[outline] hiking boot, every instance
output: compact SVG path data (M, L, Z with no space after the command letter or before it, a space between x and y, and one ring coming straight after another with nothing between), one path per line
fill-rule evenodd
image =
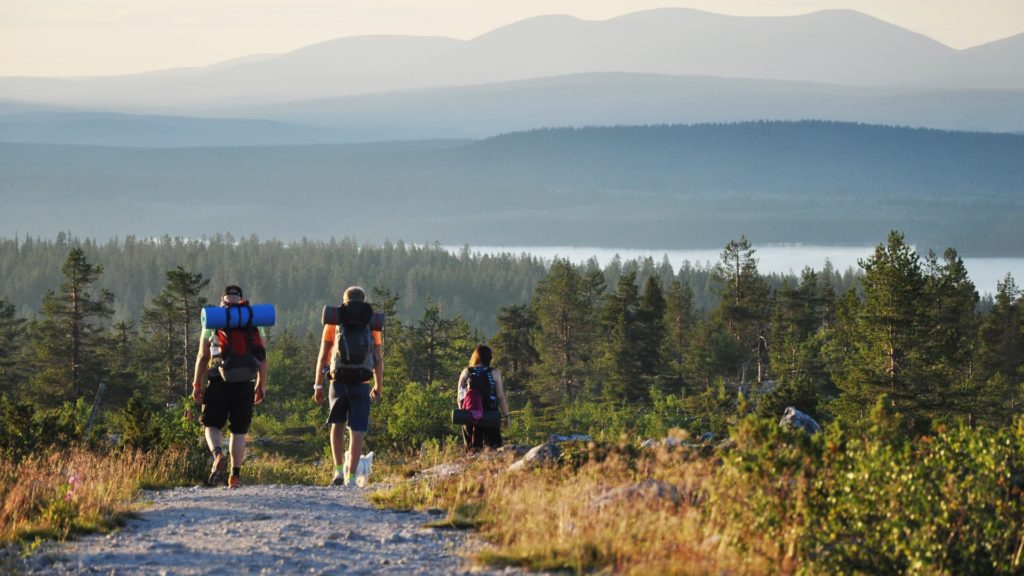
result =
M240 488L242 483L240 477L235 475L231 475L228 479L227 485L229 489L235 489Z
M215 455L215 457L209 478L208 479L208 485L213 486L223 485L227 477L227 470L228 456L221 454Z
M344 475L340 474L335 474L331 482L331 485L336 486L345 486L345 479Z

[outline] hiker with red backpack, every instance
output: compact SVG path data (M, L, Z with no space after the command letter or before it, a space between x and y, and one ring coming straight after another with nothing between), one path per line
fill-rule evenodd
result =
M338 307L326 307L324 311L324 326L314 380L314 400L319 406L324 403L323 380L328 375L331 381L329 391L330 411L327 422L330 426L330 440L335 469L332 486L354 486L364 438L369 428L370 403L382 398L383 372L383 315L374 313L362 288L353 285L344 292L342 305ZM348 452L343 452L345 424L349 431Z
M491 368L492 352L488 346L480 345L473 351L469 364L460 374L458 384L458 402L461 409L468 411L469 422L463 425L463 437L468 452L478 451L484 447L497 448L502 446L501 427L502 420L507 428L511 422L510 412L505 396L499 371ZM500 409L501 419L492 424L486 416L488 412L492 413Z
M222 485L227 481L228 488L238 488L241 484L241 467L245 456L246 438L252 419L254 406L263 402L267 377L266 336L262 328L253 326L251 320L247 325L217 329L208 328L203 330L193 378L193 399L202 406L200 421L205 429L205 438L214 459L208 482L211 486ZM242 308L248 308L248 318L252 318L252 310L238 285L229 285L224 289L221 299L221 306L241 317L243 313ZM226 423L231 433L230 450L231 475L227 475L228 457L222 453L222 429Z

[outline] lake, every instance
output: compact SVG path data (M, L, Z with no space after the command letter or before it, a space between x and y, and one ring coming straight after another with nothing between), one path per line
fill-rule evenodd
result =
M485 254L528 254L548 260L555 258L566 258L575 263L581 263L593 257L602 265L608 264L617 254L624 260L652 257L658 264L665 255L677 271L683 262L687 261L694 265L712 265L718 261L722 249L664 250L560 246L470 246L471 252ZM761 273L798 274L807 265L820 271L826 260L830 260L835 270L842 272L850 268L858 269L858 259L866 258L874 252L874 246L763 245L755 247ZM998 281L1002 280L1009 271L1020 284L1024 274L1024 258L1014 257L985 258L980 257L963 257L969 275L980 293L994 293ZM457 253L463 248L448 246L449 250Z

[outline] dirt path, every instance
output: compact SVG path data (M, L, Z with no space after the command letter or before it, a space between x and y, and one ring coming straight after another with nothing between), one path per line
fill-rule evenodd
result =
M472 537L464 532L421 528L423 524L441 516L424 513L399 513L376 510L366 501L366 492L353 488L265 485L231 490L194 487L146 493L143 499L151 503L122 529L106 535L92 535L59 545L49 545L33 556L27 569L29 574L343 574L519 574L518 570L480 570L468 566L459 554Z

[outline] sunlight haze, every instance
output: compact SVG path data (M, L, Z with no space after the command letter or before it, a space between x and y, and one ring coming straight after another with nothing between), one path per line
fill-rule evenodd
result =
M342 36L386 34L440 36L467 39L522 19L545 14L566 14L585 19L606 19L637 11L667 6L686 7L724 14L751 16L776 16L800 14L829 9L856 10L925 35L960 50L1024 32L1024 3L1019 0L804 0L689 1L685 2L604 0L491 2L470 1L418 2L406 0L355 1L351 0L151 0L5 0L0 6L0 76L63 76L124 74L179 67L205 66L233 58L265 53L281 53Z

